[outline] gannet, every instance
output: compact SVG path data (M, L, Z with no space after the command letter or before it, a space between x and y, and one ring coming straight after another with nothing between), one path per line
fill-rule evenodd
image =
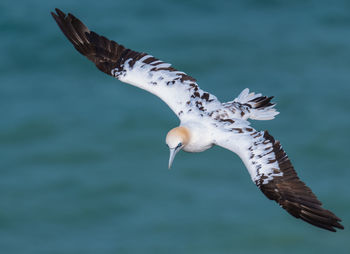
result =
M344 229L339 218L330 211L323 208L322 204L311 190L299 178L279 141L275 140L267 131L258 131L251 127L248 119L257 120L273 120L278 113L274 107L275 103L271 102L272 98L251 92L246 88L233 101L222 103L213 95L201 89L195 79L183 72L177 70L168 63L162 61L148 54L131 50L88 29L81 21L71 14L66 15L60 9L55 9L56 13L50 12L64 34L77 50L95 64L99 70L122 81L145 90L157 96L165 102L178 117L181 125L169 131L166 137L166 143L169 148L170 154L168 168L172 165L175 155L181 150L192 153L205 151L215 145L225 148L237 154L244 163L253 181L262 192L271 200L275 201L290 214L315 226L334 232L338 229Z

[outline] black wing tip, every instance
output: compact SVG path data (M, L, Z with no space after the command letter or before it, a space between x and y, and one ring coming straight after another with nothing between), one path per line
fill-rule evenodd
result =
M121 66L126 59L133 58L134 62L144 55L134 51L132 51L117 43L88 29L83 22L70 13L66 14L58 8L55 8L55 12L50 13L63 33L72 44L78 52L85 56L95 64L97 68L109 75L115 76L111 71L116 68L121 68Z
M344 229L344 226L340 224L342 220L333 213L330 211L325 209L319 205L314 206L310 207L311 206L305 206L301 204L299 209L300 209L297 217L317 227L325 229L336 233L336 229Z
M57 24L63 33L67 38L80 53L86 56L91 51L88 46L89 43L86 37L86 33L91 31L82 23L82 22L73 15L69 13L66 15L64 12L57 8L55 8L55 12L51 12L51 14Z
M57 12L55 14L63 16L65 16L65 13L58 8L55 8L55 12ZM52 13L52 12L51 11L51 13Z
M54 11L52 11L50 12L52 17L53 17L56 22L58 22L59 18L59 12L62 12L60 10L56 8L54 13Z
M344 229L344 226L340 224L341 220L332 212L323 208L321 203L317 198L310 188L305 185L298 177L288 157L277 140L266 131L263 134L264 139L268 140L272 145L275 156L281 170L287 178L283 178L283 176L277 176L270 184L268 183L264 185L258 185L261 190L268 198L277 202L291 215L317 227L331 231L336 233L336 229ZM275 190L276 188L280 190L277 193Z
M53 11L51 11L51 15L53 16L56 21L57 17L58 19L61 18L65 18L67 15L62 11L58 8L54 8L56 9Z
M299 218L308 223L317 227L333 232L337 232L337 228L339 230L344 230L344 227L341 223L340 225L341 219L339 219L339 218L329 211L322 208L321 208L320 213L318 213L303 214L303 212L301 213ZM321 212L325 214L324 215L320 215Z

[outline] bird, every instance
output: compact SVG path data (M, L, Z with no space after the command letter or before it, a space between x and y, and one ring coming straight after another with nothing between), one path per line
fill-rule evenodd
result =
M330 211L323 208L321 203L309 187L298 176L289 158L279 142L267 131L258 131L251 127L249 120L272 120L279 113L275 108L276 104L272 102L273 96L268 97L258 93L250 92L247 87L232 101L222 103L216 96L201 89L194 78L149 54L132 50L118 43L92 31L73 15L56 8L55 12L51 12L52 16L61 30L77 51L94 63L98 69L122 82L141 88L157 96L168 105L180 120L180 124L168 132L165 140L170 152L168 167L172 166L176 154L182 150L186 152L196 153L204 151L214 146L220 146L237 154L243 162L249 173L252 180L267 198L275 201L291 215L317 227L334 232L338 229L344 229L340 218Z

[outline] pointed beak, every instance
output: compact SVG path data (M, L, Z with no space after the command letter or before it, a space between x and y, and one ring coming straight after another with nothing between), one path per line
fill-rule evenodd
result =
M168 169L170 169L172 165L173 161L175 157L175 156L180 149L172 148L170 148L170 153L169 162Z

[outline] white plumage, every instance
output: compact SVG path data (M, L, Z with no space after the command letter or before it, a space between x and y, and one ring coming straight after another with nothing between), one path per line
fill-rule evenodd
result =
M239 155L247 168L253 181L269 199L275 200L292 215L318 227L333 231L337 228L342 229L341 220L331 212L323 208L321 203L312 192L298 177L288 157L279 143L266 131L257 131L250 126L248 119L261 120L272 120L278 113L271 102L272 98L249 92L249 89L244 89L237 98L230 102L222 103L213 95L200 89L195 79L184 73L175 69L168 64L148 54L136 52L91 31L79 20L70 14L66 15L56 8L56 13L52 13L55 20L63 32L76 49L90 60L102 71L124 82L148 91L162 99L175 113L180 118L180 126L169 131L166 141L170 151L169 166L170 167L177 152L181 150L189 152L200 152L210 148L214 145L218 145L230 150Z

